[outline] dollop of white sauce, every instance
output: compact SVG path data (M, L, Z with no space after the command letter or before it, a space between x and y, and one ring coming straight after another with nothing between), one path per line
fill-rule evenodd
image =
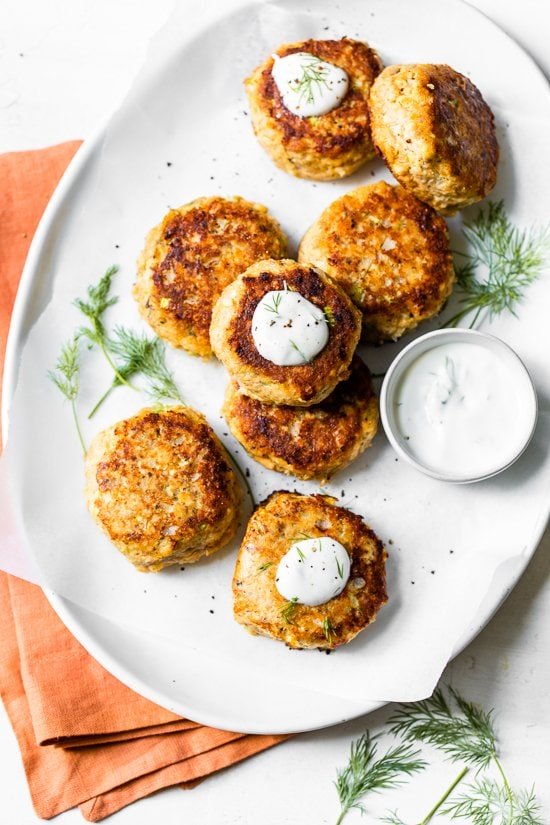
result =
M284 366L293 366L302 365L311 361L323 350L329 339L329 326L323 310L313 304L298 292L287 290L274 290L265 294L257 305L252 318L252 335L256 348L263 358L277 365Z
M528 380L521 370L510 369L510 365L488 348L476 344L456 342L435 347L419 356L403 374L394 395L395 417L405 448L416 460L438 472L463 476L482 475L497 469L513 459L524 443L530 417L521 402L521 384Z
M301 52L281 57L273 55L274 62L272 70L273 77L287 109L296 115L303 117L319 116L327 113L338 106L347 93L349 86L349 78L344 70L309 53Z
M282 557L276 572L276 586L280 594L287 600L311 606L323 604L338 596L344 589L350 576L350 557L344 546L333 538L324 536L319 538L304 539L293 543L287 553Z

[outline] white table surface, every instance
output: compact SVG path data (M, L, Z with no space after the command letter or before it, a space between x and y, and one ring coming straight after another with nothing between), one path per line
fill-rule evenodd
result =
M144 55L150 34L163 23L173 3L167 0L2 0L0 7L0 152L36 148L71 139L89 137L118 103ZM531 564L511 596L477 639L447 669L442 679L487 708L495 707L503 760L512 783L518 787L536 785L545 821L550 821L550 663L550 531L547 532ZM369 727L374 733L380 730L388 713L386 709L338 727L301 736L207 780L191 792L170 789L131 806L112 817L113 825L141 825L156 820L164 825L244 823L266 825L334 823L339 809L333 782L336 767L346 763L350 741ZM547 0L474 0L473 4L500 25L527 50L550 79L550 5ZM4 824L17 825L40 822L32 808L15 738L0 704L0 783ZM433 767L403 789L365 800L373 815L397 807L409 823L421 820L458 769L436 757ZM58 821L66 825L83 821L77 810L61 815ZM351 811L346 820L351 825L362 821L358 811ZM229 1L217 0L221 11ZM187 1L191 13L196 4Z

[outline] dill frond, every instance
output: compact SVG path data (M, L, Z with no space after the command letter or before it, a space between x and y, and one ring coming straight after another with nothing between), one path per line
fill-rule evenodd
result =
M461 794L454 799L442 810L443 814L449 815L454 819L465 819L474 825L493 825L498 822L502 825L543 825L540 806L535 797L534 789L517 792L511 792L511 807L508 790L490 778L482 778L467 786Z
M159 339L155 339L146 358L141 371L147 380L147 385L146 389L149 395L156 401L161 404L170 401L176 401L181 404L185 404L173 375L166 365L165 355L166 349L164 344Z
M323 94L323 88L328 89L330 88L327 81L327 70L320 58L313 55L304 55L300 67L302 71L302 75L295 80L289 82L289 86L293 92L298 92L300 101L304 100L308 103L315 103L315 90L322 96Z
M291 540L291 543L294 543L302 541L311 539L312 537L311 535L301 531Z
M111 266L106 271L98 283L87 288L87 299L76 298L73 304L90 322L90 326L80 327L78 331L79 336L87 338L91 344L104 345L106 336L103 320L103 315L107 309L119 301L116 296L109 296L113 277L119 269L115 266Z
M419 702L401 706L389 719L390 731L409 742L418 741L431 744L445 752L452 761L461 761L479 768L486 768L497 755L496 739L492 717L493 711L486 713L472 703L466 701L451 689L450 692L462 714L457 716L446 699L441 689L436 689L430 698Z
M407 825L399 816L397 810L393 811L389 811L383 816L381 821L389 824L387 825Z
M308 361L307 357L305 355L295 342L292 340L289 341L291 347L298 353L305 363L309 362Z
M80 388L79 336L75 333L70 340L63 344L54 368L47 373L49 378L71 405L72 414L83 453L87 453L76 409L76 401Z
M279 309L282 299L282 295L279 291L273 294L272 300L272 304L264 303L263 305L265 310L271 312L272 314L279 315Z
M336 635L335 630L329 617L325 617L323 621L323 632L327 641L331 644Z
M114 331L114 337L111 343L111 350L122 359L127 369L131 368L146 379L146 391L157 403L162 404L170 401L185 404L173 375L166 363L166 348L163 342L157 338L149 338L145 335L119 325Z
M487 778L483 778L465 787L465 791L458 796L443 809L441 813L449 815L454 819L466 819L474 825L492 825L496 820L503 823L509 821L507 809L507 797L505 792L493 781Z
M503 201L489 202L479 210L478 215L463 227L463 233L469 244L469 252L464 255L466 259L463 265L456 268L457 280L463 295L460 301L462 308L444 325L455 326L466 317L473 314L469 327L474 326L483 311L488 313L489 319L506 311L516 315L516 305L524 298L525 289L538 278L544 268L550 261L550 227L521 229L512 223L506 213Z
M67 400L72 402L77 398L80 387L80 374L78 336L74 335L72 339L63 344L59 355L53 370L48 371L48 376L57 387Z
M87 299L77 298L73 303L89 321L89 325L79 327L76 334L80 337L86 338L91 346L97 345L120 383L131 387L131 385L121 372L113 360L110 353L110 342L104 326L103 315L107 309L117 303L118 297L110 295L113 277L118 271L118 266L110 266L96 285L90 285L87 289Z
M300 561L303 562L305 561L305 556L302 550L298 547L295 548Z
M280 613L282 619L285 624L292 624L292 622L296 608L297 608L298 598L294 596L282 609Z
M409 744L400 744L390 749L381 757L377 759L377 743L367 730L358 740L352 742L348 764L343 770L337 772L335 784L342 810L335 825L340 824L350 809L355 808L364 813L365 808L361 801L366 794L396 787L407 781L409 777L425 768L428 764L419 758L419 752Z
M152 338L119 325L114 330L111 338L106 338L106 344L110 352L116 357L118 362L117 371L110 386L95 405L88 417L91 418L114 389L123 384L128 384L128 379L137 375L142 375L146 380L145 390L154 400L159 405L171 402L185 403L175 382L173 375L167 367L165 357L165 345L157 338Z
M514 794L514 825L543 825L543 820L541 814L541 807L536 798L534 788L518 792Z

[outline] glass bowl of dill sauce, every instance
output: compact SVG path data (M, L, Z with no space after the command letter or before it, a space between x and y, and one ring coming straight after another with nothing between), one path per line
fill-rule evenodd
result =
M538 413L537 397L531 377L518 355L500 339L482 332L465 329L443 329L423 335L410 344L394 359L384 379L380 395L381 418L386 435L398 455L422 472L439 480L457 483L469 483L490 478L511 466L525 450L533 435Z

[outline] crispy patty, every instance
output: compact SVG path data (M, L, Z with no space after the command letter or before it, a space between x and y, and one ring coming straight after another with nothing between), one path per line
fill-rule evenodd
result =
M499 152L493 114L475 85L466 77L444 64L391 65L381 73L373 85L370 102L372 137L376 147L399 182L419 198L443 213L450 214L484 198L495 185Z
M174 407L158 411L147 409L99 433L93 440L87 453L85 466L86 478L85 499L92 516L112 542L139 571L155 572L169 565L193 562L220 549L234 536L237 525L241 495L237 480L223 447L202 415L190 408Z
M211 330L212 349L247 395L265 403L307 406L318 403L328 396L337 384L349 375L349 366L360 336L361 315L344 291L328 276L318 269L289 260L265 260L255 264L230 284L223 292L213 310ZM331 320L328 344L311 362L294 366L279 366L264 358L257 349L252 335L252 319L257 305L266 293L287 288L296 291L326 313Z
M306 233L300 245L298 260L311 263L323 269L338 282L363 312L363 339L374 343L396 339L439 312L450 294L455 278L447 226L443 218L432 208L398 186L392 186L382 181L371 185L357 188L332 203Z
M385 574L386 553L381 542L360 516L336 505L335 498L321 495L308 496L289 492L275 492L256 510L250 520L238 556L233 579L234 613L236 620L253 634L266 636L284 641L291 648L333 649L349 642L374 619L381 606L387 601ZM294 542L305 535L312 538L330 537L341 543L349 553L351 564L350 577L342 593L324 604L314 607L301 604L289 608L289 603L278 591L276 585L277 566Z
M266 404L245 395L235 381L229 382L222 411L234 436L254 458L267 468L290 474L302 479L316 479L325 484L331 476L351 462L370 445L378 429L379 412L369 370L356 355L353 360L349 378L339 383L333 392L321 403L307 408Z
M266 258L280 258L286 253L287 241L278 223L270 215L265 207L240 198L204 197L169 212L160 224L151 230L139 259L134 295L141 314L159 336L175 347L183 348L192 354L207 357L212 355L209 338L209 330L212 307L222 291L235 277L256 261Z
M379 55L366 44L346 38L338 40L309 40L282 45L275 52L281 57L300 52L306 52L341 68L349 75L349 92L338 106L324 115L313 117L300 117L287 109L272 75L273 57L269 58L244 81L250 104L251 118L255 133L260 143L276 164L285 171L298 177L326 180L341 178L352 173L375 154L370 133L370 117L367 103L371 86L382 67Z

